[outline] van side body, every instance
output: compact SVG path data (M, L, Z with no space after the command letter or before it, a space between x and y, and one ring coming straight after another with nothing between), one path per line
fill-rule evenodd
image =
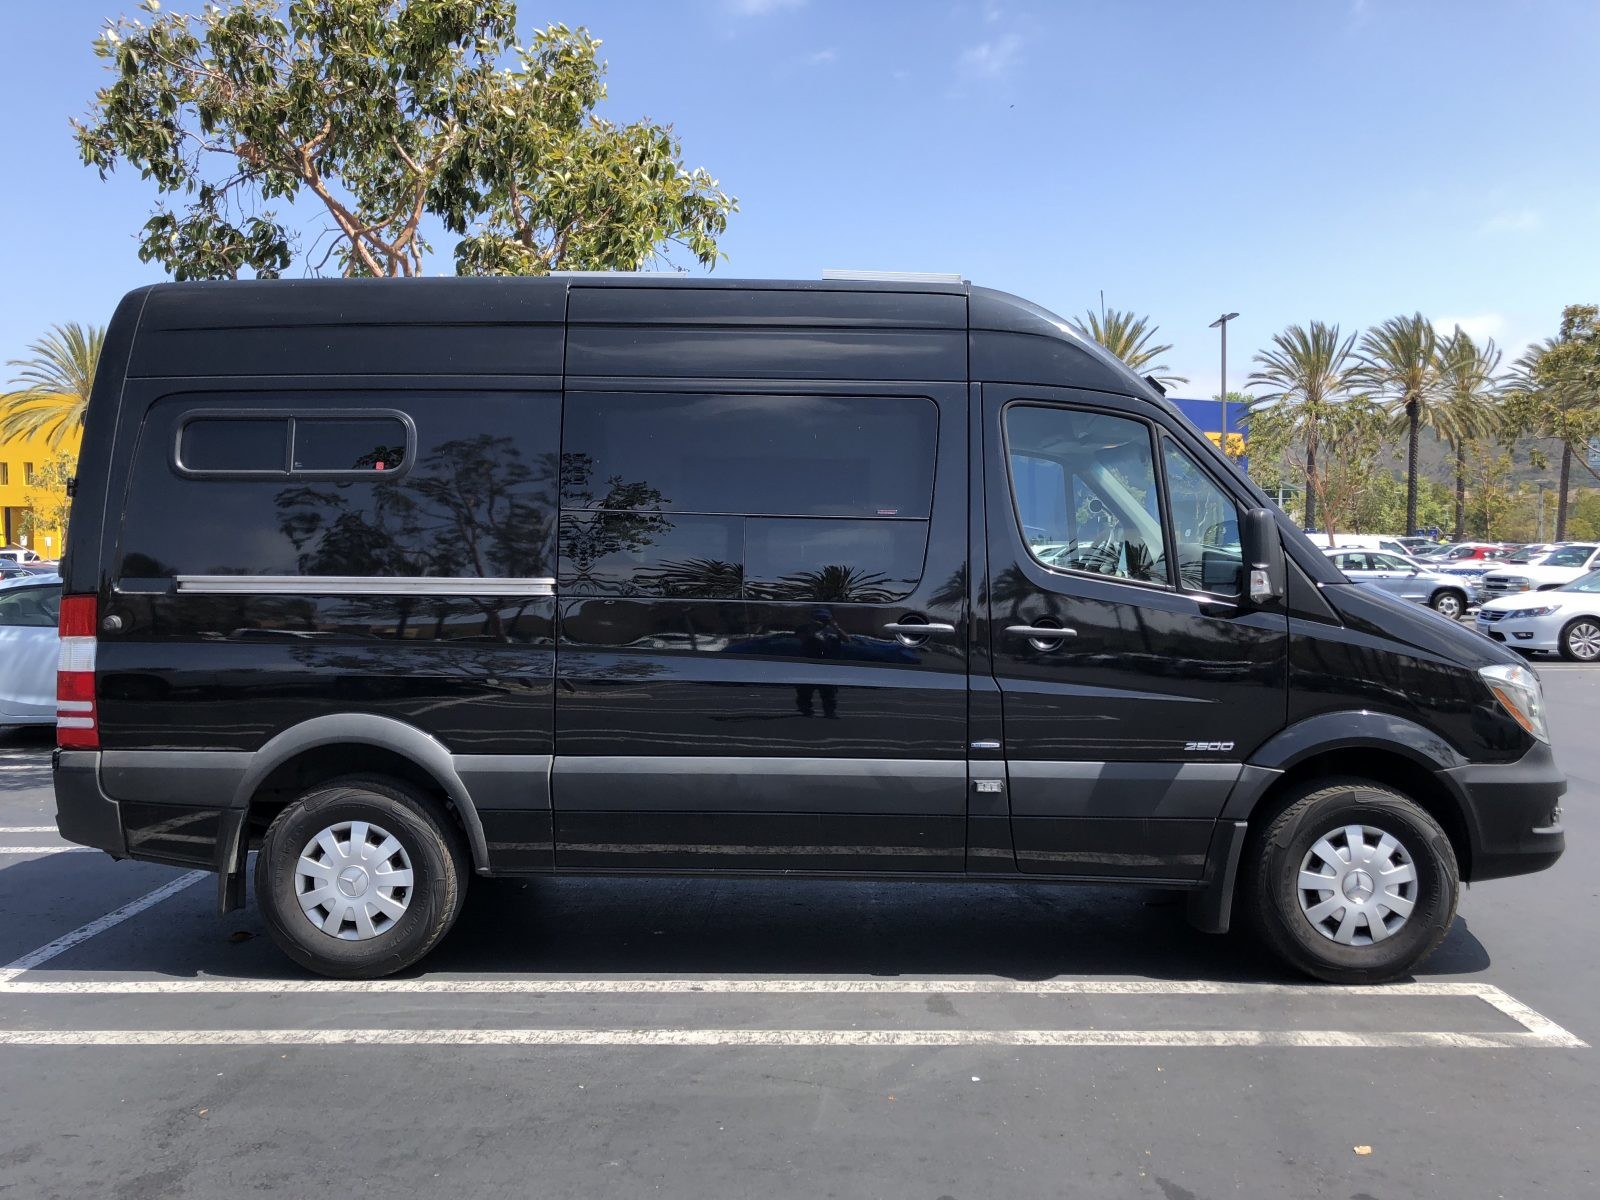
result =
M1251 598L1241 525L1270 501L1149 385L1037 305L968 284L713 281L622 276L506 280L322 281L158 285L129 294L112 320L87 416L63 587L92 618L92 700L68 711L54 771L62 835L116 856L216 870L222 909L243 903L246 857L297 799L338 780L379 778L434 806L476 875L653 872L1133 883L1184 890L1198 926L1225 931L1254 835L1316 784L1354 778L1408 799L1442 830L1465 881L1540 870L1561 854L1560 777L1549 752L1485 685L1482 669L1520 663L1510 652L1428 612L1354 586L1280 513L1280 594Z

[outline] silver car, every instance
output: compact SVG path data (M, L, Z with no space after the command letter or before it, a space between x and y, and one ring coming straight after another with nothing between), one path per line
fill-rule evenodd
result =
M52 725L56 719L56 676L59 648L57 625L62 583L60 576L37 574L0 581L0 727L18 725Z
M1468 583L1462 579L1432 571L1417 561L1387 552L1367 550L1334 550L1328 552L1330 559L1353 581L1369 585L1409 600L1427 605L1447 618L1458 619L1466 612L1468 603Z

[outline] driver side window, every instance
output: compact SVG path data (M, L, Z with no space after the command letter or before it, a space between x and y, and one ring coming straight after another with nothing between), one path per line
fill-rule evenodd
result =
M1168 583L1158 486L1148 428L1143 422L1113 415L1022 404L1006 409L1005 426L1013 497L1024 540L1034 558L1047 567L1151 583Z

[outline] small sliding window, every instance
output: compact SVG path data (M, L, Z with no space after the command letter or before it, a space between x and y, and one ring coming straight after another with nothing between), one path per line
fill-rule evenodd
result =
M179 427L173 451L172 467L185 477L272 480L295 479L339 480L396 478L404 474L416 455L416 430L409 416L394 410L327 410L310 413L234 409L230 410L197 410L185 416Z

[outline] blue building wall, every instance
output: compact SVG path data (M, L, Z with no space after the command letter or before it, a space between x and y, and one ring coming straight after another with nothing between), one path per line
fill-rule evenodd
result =
M1221 401L1208 399L1168 397L1183 414L1215 443L1220 445L1222 413ZM1227 417L1230 453L1242 458L1246 450L1245 425L1246 405L1231 402L1228 406Z

